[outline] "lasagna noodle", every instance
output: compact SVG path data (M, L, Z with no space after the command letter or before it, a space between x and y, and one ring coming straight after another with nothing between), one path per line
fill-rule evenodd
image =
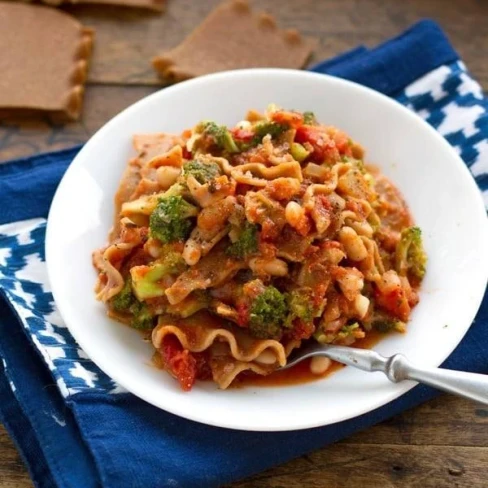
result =
M221 389L227 389L239 374L245 371L250 371L263 376L271 373L276 369L274 366L261 364L254 362L243 362L237 360L231 356L219 356L211 358L210 365L212 371L213 379Z
M114 225L109 237L112 242L118 235L120 231L120 214L123 204L133 200L142 195L154 193L159 190L157 170L157 162L156 158L166 157L166 163L169 164L174 160L174 152L177 144L183 144L182 139L178 136L162 133L157 133L153 134L139 134L133 136L133 146L138 154L138 156L130 160L128 165L124 171L114 200L115 206Z
M93 263L100 273L100 276L106 276L106 282L102 282L99 277L96 287L97 299L105 302L120 292L124 284L124 279L117 268L117 264L130 253L137 243L117 243L95 252L93 256Z
M145 164L155 157L165 153L171 149L177 144L183 145L183 141L181 137L175 135L163 133L153 133L149 134L137 134L133 136L133 146L139 156L141 163Z
M181 146L183 142L179 136L168 134L157 133L157 134L136 135L133 139L133 143L134 147L138 153L138 158L140 165L140 180L138 184L130 198L131 200L141 196L156 193L162 189L158 175L158 166L167 165L181 166L182 162L182 155ZM181 147L178 154L178 147Z
M208 351L210 355L210 364L214 381L223 389L227 388L239 373L248 369L260 375L268 374L278 367L286 365L286 355L290 350L278 341L269 339L265 340L253 339L247 335L237 327L225 324L220 320L211 316L205 312L200 312L186 319L169 319L163 316L159 318L159 322L152 334L152 343L158 351L166 335L174 335L184 348L192 352Z
M264 187L268 184L269 180L285 177L294 178L301 182L303 178L299 162L293 161L291 162L285 162L277 166L268 167L261 163L249 163L238 166L232 170L231 175L238 183L242 183L250 185Z
M115 206L114 225L109 236L109 240L112 241L118 236L121 228L120 215L121 210L124 203L130 200L141 179L140 170L140 164L138 158L133 158L129 163L123 174L117 191L114 200Z

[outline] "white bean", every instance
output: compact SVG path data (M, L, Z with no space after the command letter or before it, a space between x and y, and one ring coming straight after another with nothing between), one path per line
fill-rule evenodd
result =
M337 277L337 281L342 292L348 300L354 299L360 292L364 286L364 282L363 275L355 268L342 268L341 271L342 271Z
M369 308L370 300L366 297L364 295L358 294L355 299L354 302L354 306L359 317L361 320L367 313Z
M328 370L332 363L330 359L326 357L316 356L311 359L310 365L310 369L311 373L316 375L320 375L324 373Z
M381 293L386 294L398 289L401 288L401 282L400 278L397 273L393 270L389 270L383 274L381 278L377 283L378 288L379 288Z
M268 274L272 276L286 276L288 273L288 266L286 262L282 260L276 258L271 260L267 260L256 258L254 258L249 261L249 267L255 272L259 274Z
M150 255L151 257L155 258L159 258L161 254L161 247L158 241L154 240L156 239L149 238L146 244L146 250Z
M299 225L305 214L304 210L297 202L291 201L287 205L285 209L285 217L289 225L295 228Z
M172 166L162 166L157 169L157 176L158 182L162 190L166 190L175 183L181 171L180 168Z
M339 231L339 240L343 245L345 250L348 257L354 261L360 261L364 259L368 256L368 252L363 242L354 229L350 227L346 226Z
M333 192L328 195L328 199L332 207L336 212L339 211L343 210L345 208L346 202L343 198L336 193L334 192Z
M255 362L257 362L261 364L271 365L276 363L277 359L275 355L269 350L264 350L255 360Z
M193 266L200 260L201 254L201 249L195 241L190 238L185 244L182 256L185 261L189 266Z
M248 129L252 127L252 125L250 121L246 120L241 120L237 125L238 128L241 129Z

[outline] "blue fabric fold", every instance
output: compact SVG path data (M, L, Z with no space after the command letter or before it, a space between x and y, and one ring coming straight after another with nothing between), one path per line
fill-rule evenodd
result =
M73 418L73 414L61 397L55 383L46 366L28 341L19 323L4 294L0 291L0 354L4 374L0 374L0 419L16 442L29 470L34 483L41 488L50 487L95 488L99 486L92 456L80 436L80 431Z
M458 55L452 47L442 29L432 20L422 20L400 35L373 49L369 50L364 47L360 47L334 59L318 63L309 68L311 71L330 74L351 80L392 96L420 77L440 66L449 64L458 59Z
M266 433L232 431L195 423L161 411L130 394L109 395L99 391L62 396L36 345L36 338L19 321L19 310L14 311L8 303L22 297L17 304L24 311L29 305L30 295L36 296L39 287L24 283L16 284L16 274L2 268L2 258L9 265L17 255L8 248L24 245L26 253L18 255L21 262L36 253L43 259L42 243L46 215L55 189L64 172L78 151L78 147L69 150L27 158L0 166L0 224L41 217L30 225L34 232L15 236L12 226L0 233L0 299L0 355L3 361L0 367L0 419L16 442L37 488L79 488L216 487L247 476L338 440L433 398L438 392L420 385L388 405L356 418L325 427L298 432ZM422 21L400 36L372 50L361 47L314 66L313 70L347 78L364 84L390 95L419 112L438 129L450 112L450 104L463 105L469 110L474 100L485 112L477 110L476 132L468 137L443 133L458 150L476 175L481 188L486 180L486 173L480 170L487 161L481 159L480 142L488 140L488 117L486 101L476 93L471 101L464 98L466 89L476 90L440 28L431 21ZM488 300L486 295L477 317L465 338L443 367L488 373ZM428 92L428 86L445 92L443 105ZM423 77L437 69L441 70L430 86ZM39 306L48 307L37 295Z
M53 196L59 182L68 167L82 146L80 145L75 147L51 153L47 153L20 159L7 164L0 164L0 223L1 224L39 217L46 216L50 207Z

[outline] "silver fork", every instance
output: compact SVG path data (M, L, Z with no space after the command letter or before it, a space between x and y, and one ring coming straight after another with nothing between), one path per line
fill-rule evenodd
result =
M389 380L395 383L406 380L410 380L425 384L438 389L488 405L488 375L465 372L431 367L418 367L409 362L406 357L401 354L396 354L390 357L385 357L374 351L342 346L317 344L309 345L292 353L288 359L287 365L280 369L285 369L293 366L305 359L317 356L324 356L341 363L369 372L382 371Z

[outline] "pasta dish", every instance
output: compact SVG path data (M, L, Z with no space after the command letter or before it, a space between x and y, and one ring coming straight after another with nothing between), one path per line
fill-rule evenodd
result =
M299 113L270 105L263 114L252 110L233 129L207 120L178 135L160 133L134 136L133 143L137 154L127 165L115 198L115 222L107 245L93 253L93 263L98 273L96 297L106 304L110 317L148 333L155 350L155 363L175 377L183 390L190 390L197 380L212 379L222 390L245 375L269 375L285 364L291 351L309 341L349 346L373 333L405 330L412 308L418 303L418 288L425 273L426 259L419 228L415 227L405 202L396 187L374 167L365 165L363 148L337 128L319 123L312 112ZM318 378L330 367L330 361L315 357L309 367Z

